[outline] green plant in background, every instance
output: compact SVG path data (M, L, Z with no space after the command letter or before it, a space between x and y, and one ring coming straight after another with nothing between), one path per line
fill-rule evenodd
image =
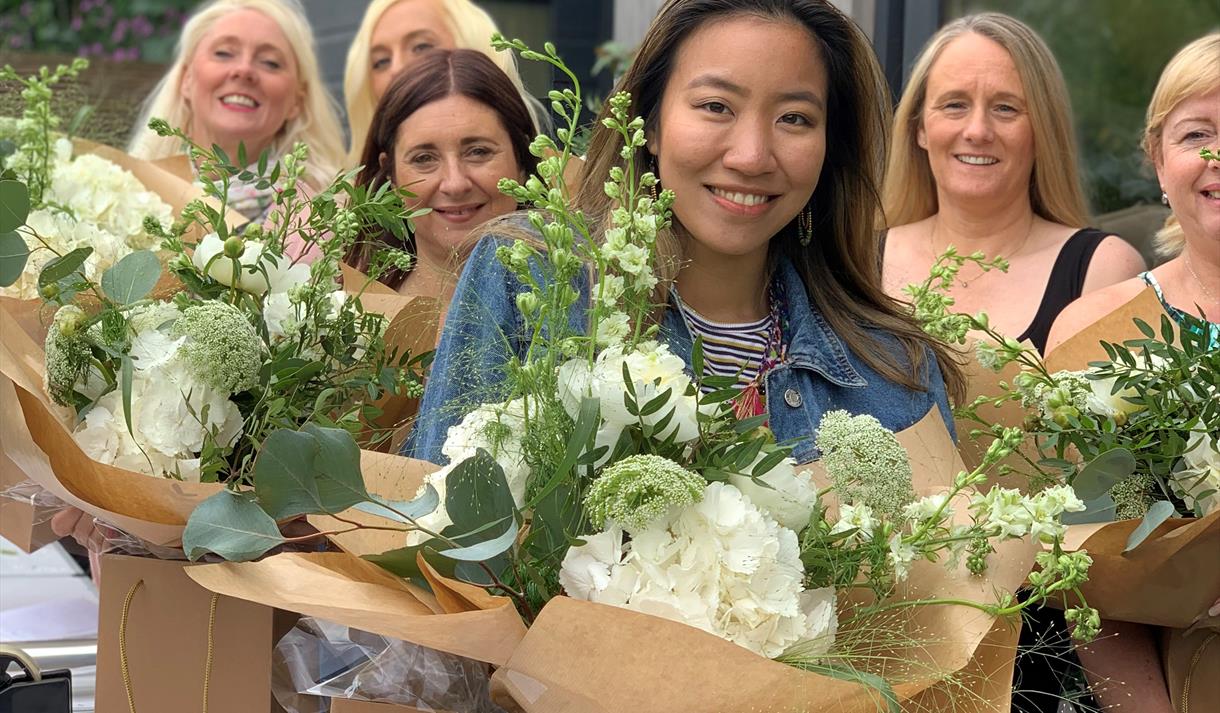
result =
M195 0L4 0L4 11L0 13L0 51L19 51L68 54L122 61L139 60L164 64L170 59L178 34L188 15L199 2Z

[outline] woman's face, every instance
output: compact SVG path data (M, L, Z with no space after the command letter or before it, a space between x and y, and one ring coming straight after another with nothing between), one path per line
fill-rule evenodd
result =
M1220 88L1203 95L1196 95L1183 100L1169 113L1164 124L1161 148L1155 162L1158 179L1188 240L1199 248L1214 252L1220 245L1220 162L1203 160L1199 153L1204 147L1220 153Z
M375 24L370 41L370 83L375 100L379 100L393 80L406 68L415 62L425 53L433 49L455 49L456 42L445 21L440 0L400 0L385 11Z
M930 167L940 194L952 198L1012 202L1028 194L1034 163L1034 136L1023 86L1015 64L1007 51L993 40L974 33L968 33L951 41L931 67L928 79L927 93L917 133L917 144L927 152Z
M423 208L432 208L431 212L415 220L417 242L421 251L430 250L439 253L451 253L461 245L471 230L492 218L513 211L516 207L515 200L499 192L496 185L501 178L508 177L520 180L522 176L509 136L497 113L488 106L465 96L452 95L421 107L400 124L397 132L394 161L394 182L418 197L411 204Z
M649 148L656 156L662 186L675 192L674 214L696 242L687 251L694 260L701 250L724 256L765 256L769 240L803 209L817 184L826 152L827 73L814 39L805 28L793 23L741 16L713 21L694 31L679 47L661 102L658 132L649 138Z
M296 58L286 37L276 22L259 11L244 9L231 12L218 19L203 37L186 67L181 86L181 94L191 111L190 131L193 140L204 145L212 143L234 147L240 142L245 142L248 156L256 156L271 143L284 124L299 115L304 100Z

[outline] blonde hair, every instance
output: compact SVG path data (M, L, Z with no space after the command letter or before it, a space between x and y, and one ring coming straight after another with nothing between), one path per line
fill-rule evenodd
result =
M137 158L155 160L183 153L179 140L159 136L146 127L151 117L164 118L171 126L188 127L191 113L181 94L182 81L188 65L206 34L219 19L232 12L245 9L255 10L275 21L285 36L295 56L303 99L298 117L287 121L272 143L272 156L286 153L296 141L306 143L310 150L308 178L317 188L326 185L342 163L341 127L335 104L326 90L320 75L312 29L298 0L213 0L194 13L184 26L179 39L174 62L145 102L128 147L128 153Z
M1164 124L1169 114L1183 101L1191 97L1205 95L1220 88L1220 32L1210 34L1193 41L1180 50L1167 64L1158 81L1147 110L1142 146L1149 159L1155 164L1162 147ZM1155 244L1158 254L1171 257L1181 252L1185 239L1184 231L1175 215L1171 214L1156 235Z
M350 45L347 57L344 78L344 96L351 137L347 157L349 165L359 162L377 104L373 93L370 72L370 58L372 34L383 14L401 0L372 0ZM542 106L524 89L513 52L498 52L491 46L491 36L498 31L492 16L469 0L439 0L443 16L455 42L455 49L472 49L484 53L510 78L525 102L537 130L548 123Z
M929 41L917 59L896 111L888 164L883 187L884 225L902 225L925 219L939 211L935 183L926 152L917 145L917 133L921 123L931 69L948 44L961 36L972 33L988 38L1003 47L1013 59L1023 86L1034 139L1034 161L1029 190L1032 211L1044 219L1071 227L1084 227L1088 213L1080 180L1070 101L1063 75L1048 46L1031 28L1014 18L998 13L981 13L963 17L944 26Z

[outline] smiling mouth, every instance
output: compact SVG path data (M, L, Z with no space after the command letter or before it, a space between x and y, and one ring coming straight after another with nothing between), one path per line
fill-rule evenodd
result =
M1202 195L1207 198L1214 200L1220 200L1220 190L1206 190L1202 191Z
M482 207L482 204L475 205L447 208L441 208L433 207L433 212L451 221L459 222L467 220L474 216Z
M238 94L229 94L221 97L220 102L226 106L237 107L245 109L255 109L259 107L259 102L253 98L246 95Z
M1000 161L994 157L973 155L958 154L954 156L957 161L970 165L983 166L996 164Z
M765 204L772 200L777 196L766 194L758 194L730 191L711 186L707 186L708 190L716 197L728 203L745 208L756 208Z

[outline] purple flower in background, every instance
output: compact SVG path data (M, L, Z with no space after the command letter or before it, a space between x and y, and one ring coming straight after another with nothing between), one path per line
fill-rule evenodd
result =
M96 0L82 0L80 7L80 12L88 12L97 4Z
M9 44L10 48L14 49L18 49L24 46L25 42L25 38L23 36L14 34L9 39Z
M79 15L74 15L70 22L70 29L73 31L78 31L82 29L83 23L83 18Z
M127 33L129 21L126 18L118 20L110 37L111 44L117 44L123 41Z
M22 16L28 19L32 16L34 9L34 2L23 2L20 8L20 12Z
M131 21L131 29L137 38L147 38L153 33L153 25L143 16L138 16Z
M89 53L92 55L102 55L104 51L103 45L99 42L95 42L95 43L89 46Z

